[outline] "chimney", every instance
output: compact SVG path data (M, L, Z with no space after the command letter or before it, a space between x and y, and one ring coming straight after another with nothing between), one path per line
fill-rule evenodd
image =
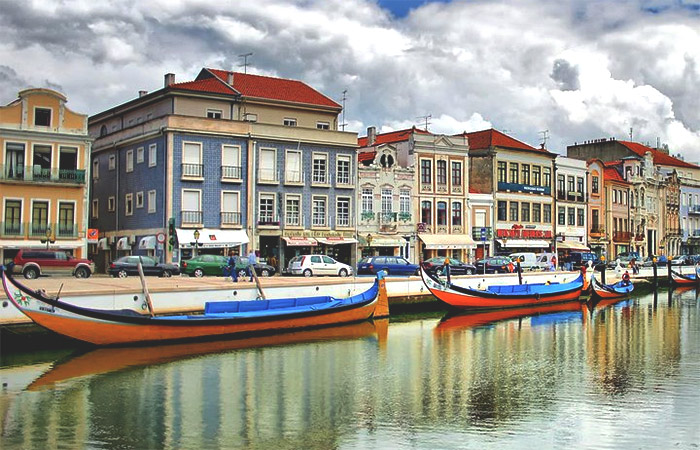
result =
M372 126L367 128L367 146L373 146L376 141L376 127Z
M233 86L234 76L233 72L228 72L227 75L227 84L230 84L228 85Z
M167 73L164 77L164 87L168 87L173 84L175 83L175 74L171 73Z
M148 91L144 90L139 90L138 92L139 98L144 96L148 94Z

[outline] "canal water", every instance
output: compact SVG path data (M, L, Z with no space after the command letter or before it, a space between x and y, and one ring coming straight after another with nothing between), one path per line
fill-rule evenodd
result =
M76 351L69 349L42 352L2 354L0 361L0 391L1 448L6 449L46 448L331 449L436 449L611 448L700 449L700 304L695 291L652 294L591 308L576 302L538 311L512 311L448 317L441 313L394 317L390 321L242 340L137 348Z

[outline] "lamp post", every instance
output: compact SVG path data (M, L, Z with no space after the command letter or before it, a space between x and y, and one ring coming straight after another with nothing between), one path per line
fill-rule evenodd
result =
M194 247L193 257L197 256L197 250L199 245L198 242L200 236L200 232L199 229L195 229L193 235L195 241L190 244Z
M371 243L373 238L371 234L369 232L366 237L367 242L368 254L369 252L368 256L372 256L371 245Z
M52 235L52 230L50 226L48 226L46 230L45 235L46 239L42 239L40 240L42 244L46 242L46 249L49 250L50 243L54 243L56 239L51 239Z

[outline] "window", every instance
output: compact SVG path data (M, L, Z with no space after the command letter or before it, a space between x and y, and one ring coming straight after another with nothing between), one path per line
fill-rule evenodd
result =
M97 219L98 218L99 208L99 204L98 199L94 199L92 200L91 209L91 218Z
M599 230L600 225L599 220L599 210L597 209L592 209L591 214L592 212L591 219L592 223L591 225L593 229Z
M431 224L432 222L432 203L429 201L425 200L421 202L421 221L422 223Z
M599 193L599 177L594 175L593 177L592 175L592 184L591 189L592 193L597 194Z
M351 178L350 155L338 155L337 159L336 172L336 183L346 185L350 184Z
M447 225L447 203L442 201L438 201L440 202L437 202L437 224L438 226L442 226Z
M568 225L570 226L574 226L576 225L575 218L575 208L567 208L568 218Z
M258 222L261 224L275 224L276 220L275 210L275 206L276 194L272 193L261 193L259 199L259 215Z
M130 193L125 195L125 216L129 216L133 215L133 195L134 194Z
M151 167L155 167L157 164L157 145L152 143L149 147L149 157L148 166Z
M584 209L580 208L578 208L577 211L577 226L582 227L584 226Z
M507 181L507 166L506 162L500 161L497 164L497 172L498 182L501 183L506 183Z
M410 190L404 189L400 189L400 213L405 214L410 214L411 210L410 203L411 199L410 198Z
M151 190L149 191L148 192L148 213L155 213L157 209L156 202L157 197L156 196L156 190Z
M582 177L577 177L577 191L580 196L583 196L584 192L584 178Z
M45 108L35 108L34 113L34 126L44 126L48 127L51 126L51 120L52 110Z
M144 198L143 191L140 191L136 193L136 208L143 208L144 204Z
M521 180L522 184L529 185L530 183L530 164L522 164L521 167Z
M499 221L506 221L507 219L507 202L505 201L498 201L498 208L497 217Z
M222 117L222 112L221 110L213 109L207 109L207 118L216 119L221 119Z
M116 200L115 196L110 196L109 198L108 196L108 201L107 208L108 212L114 212L116 207Z
M438 160L436 163L436 180L437 184L444 185L447 183L447 162L443 160Z
M22 233L21 222L22 224L21 214L22 200L6 200L5 204L4 223L4 228L0 231L8 235L21 235Z
M543 222L546 223L551 223L552 221L552 206L549 204L544 204L543 207Z
M259 180L266 182L273 182L277 181L277 168L276 149L262 148L260 152Z
M336 201L336 227L346 227L350 226L350 199L346 197L338 197Z
M381 210L382 214L389 214L393 212L393 194L392 189L381 189Z
M75 207L74 203L60 202L59 205L59 215L57 235L65 237L72 237L75 232Z
M560 199L564 197L566 192L565 189L565 176L560 174L561 175L557 175L557 193Z
M510 175L509 181L510 183L519 184L518 169L518 163L510 163L509 167Z
M547 167L543 167L543 186L546 187L551 187L551 169Z
M452 181L452 186L461 186L462 184L462 163L460 162L454 161L451 163Z
M182 176L187 177L193 177L200 178L203 176L202 153L202 145L198 143L186 143L183 143L183 153Z
M108 170L115 170L116 166L116 155L109 155L108 162Z
M182 189L182 224L202 224L201 194L201 191L189 189Z
M566 225L566 208L564 207L559 207L558 210L558 225L562 225L562 226Z
M287 150L285 160L285 183L303 183L304 179L304 175L302 169L302 155L301 151L293 150Z
M330 128L330 123L328 122L317 122L316 125L317 129L325 130L329 130Z
M143 163L145 154L144 156L145 151L144 147L139 147L137 148L136 157L136 163Z
M126 172L132 172L134 167L133 150L133 149L126 151Z
M421 159L421 184L431 184L432 182L431 165L431 161L426 159Z
M530 222L530 203L526 202L522 202L521 205L521 222Z
M575 178L572 176L568 176L567 178L567 182L568 192L572 192L571 193L575 192Z
M240 225L241 221L239 196L239 192L229 191L222 191L221 202L221 225Z
M253 122L257 122L258 118L257 114L249 113L245 113L243 119L244 121Z
M292 127L296 127L297 125L297 120L294 118L284 118L283 121L283 125L285 126Z
M451 222L452 226L461 226L462 224L462 204L459 202L452 202L452 220Z
M519 220L518 217L518 213L519 213L518 209L519 205L518 202L510 202L510 221L512 221L516 222Z
M536 186L540 186L541 184L541 167L539 166L533 166L532 169L532 184Z
M96 157L93 161L92 174L92 178L95 180L99 179L99 161Z
M532 206L532 222L536 223L540 223L541 221L541 204L537 203L533 203Z
M364 213L373 211L373 192L371 188L362 188L362 212Z
M13 143L7 142L5 145L5 170L4 174L6 178L15 179L24 179L25 154L25 145L20 143Z
M613 189L613 204L618 203L618 191L615 189Z
M312 179L313 183L320 184L327 184L327 154L317 153L313 153L312 175Z
M107 125L102 125L100 129L100 131L99 136L102 137L107 135L108 134L108 130L106 126Z
M312 199L312 226L326 226L326 198L322 197L314 196Z
M45 201L34 201L32 204L32 219L31 230L32 234L37 235L45 235L47 231L48 227L48 219L49 203Z
M300 214L301 208L301 196L297 195L287 195L286 199L285 214L285 224L289 226L301 226L301 218Z
M240 160L241 152L239 146L229 145L222 145L222 158L221 175L222 179L235 179L233 180L241 179L241 164Z

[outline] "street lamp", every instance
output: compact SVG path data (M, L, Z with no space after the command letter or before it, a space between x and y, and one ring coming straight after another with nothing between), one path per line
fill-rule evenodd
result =
M40 240L42 244L46 242L47 250L49 250L49 246L50 244L55 242L55 239L51 239L52 237L52 230L50 226L48 226L46 230L45 235L46 239L42 239Z
M200 231L197 229L195 229L193 235L195 242L192 242L191 245L192 245L194 249L193 256L197 256L197 250L199 245L198 242L200 235Z

